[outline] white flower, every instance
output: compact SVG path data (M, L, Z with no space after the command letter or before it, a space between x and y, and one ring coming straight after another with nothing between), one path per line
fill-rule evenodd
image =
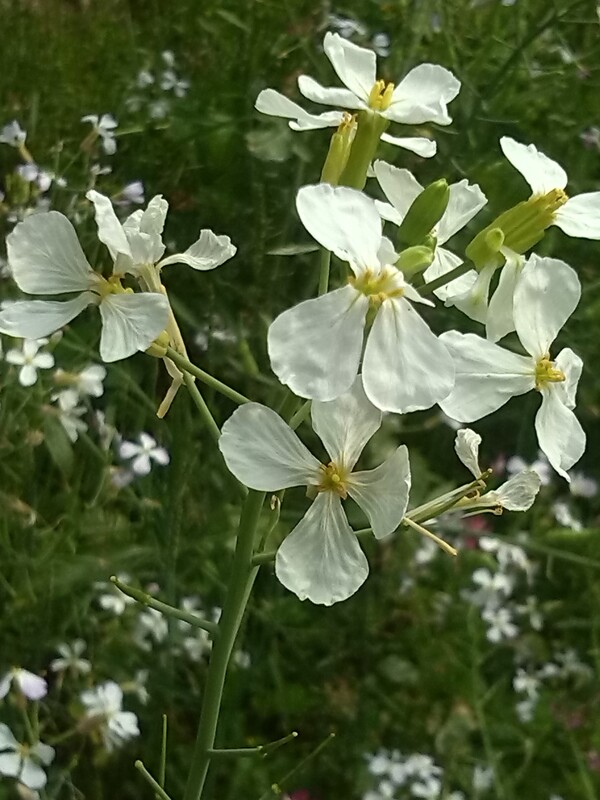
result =
M515 692L524 694L531 699L537 699L539 695L540 681L539 677L533 674L528 672L522 668L518 668L513 681L513 687Z
M600 192L585 193L568 199L564 191L568 178L562 167L537 149L533 144L525 145L517 142L509 137L501 137L500 142L503 153L509 161L523 176L531 188L533 198L543 197L554 198L558 206L554 212L551 224L558 227L569 236L581 238L600 239Z
M140 179L126 184L120 192L117 200L115 200L115 204L123 205L130 204L137 204L141 205L145 202L144 189L144 184Z
M150 650L152 646L152 640L158 644L162 642L167 637L169 629L167 619L158 611L152 608L148 608L139 613L135 632L133 637L138 646L145 650Z
M110 752L130 739L139 736L139 730L137 717L133 712L123 711L122 706L123 693L121 687L113 681L109 681L81 693L81 700L86 710L86 718L97 720L101 726L105 748Z
M0 143L4 143L17 148L25 143L27 134L25 130L21 129L18 121L14 120L6 125L0 130Z
M446 332L440 337L451 353L456 367L456 381L453 391L439 403L446 414L464 422L474 421L500 408L510 397L523 394L533 389L540 392L543 401L534 421L539 445L556 471L568 480L567 471L579 460L585 448L585 434L573 412L577 385L582 368L582 360L567 348L563 349L553 362L550 358L550 346L578 303L581 289L577 274L564 262L532 255L523 271L522 278L515 292L515 327L521 343L530 356L521 356L472 334L463 335L455 331Z
M362 36L366 36L368 32L364 24L357 20L352 18L343 17L336 14L330 13L328 16L328 27L332 28L344 38L346 39L350 38L354 35Z
M115 130L118 125L117 121L109 114L104 114L100 117L93 115L87 115L81 118L81 122L90 122L96 134L100 137L104 151L107 155L111 155L115 153L117 148L115 134Z
M143 476L148 475L151 469L152 461L160 465L164 466L168 464L170 460L169 455L165 448L158 446L156 440L147 433L142 432L139 437L139 444L134 442L124 441L119 445L119 454L122 459L132 459L131 467L134 473L139 476Z
M328 605L347 599L358 590L367 577L368 563L342 509L341 500L350 495L366 514L376 539L383 538L396 530L405 513L410 485L410 473L407 448L402 445L376 469L359 472L352 471L365 445L380 427L382 414L368 401L359 378L351 390L333 402L313 402L311 411L313 427L325 447L331 462L323 465L311 454L285 422L271 409L256 403L249 403L238 408L223 427L219 445L229 469L243 483L254 490L271 492L294 486L308 486L318 495L303 518L286 538L277 553L275 566L278 579L302 600L309 598L314 603Z
M571 482L569 488L572 495L588 499L597 495L598 491L598 481L591 477L579 472L575 473L571 473Z
M422 298L394 265L398 257L388 239L382 236L380 219L374 201L354 189L320 184L300 188L296 203L302 223L316 240L350 266L353 274L343 287L303 302L279 315L268 329L268 348L273 372L298 395L322 401L332 400L350 388L357 374L362 353L367 312L372 306L377 312L366 342L362 370L364 389L370 401L381 410L401 413L428 408L448 395L454 383L454 366L448 351L415 310L410 301L433 305Z
M176 97L183 98L186 94L189 87L189 82L178 77L174 70L168 69L163 72L161 77L160 86L163 91L173 91Z
M502 572L491 573L487 568L478 568L472 573L472 581L480 587L474 592L469 595L470 601L481 608L498 608L505 599L512 593L513 587L513 582L511 578Z
M468 223L487 204L487 199L477 184L471 185L465 179L449 186L449 201L445 211L432 233L437 239L433 263L423 272L426 281L432 281L454 269L462 263L462 259L442 246ZM378 159L373 165L375 175L389 203L376 203L382 218L400 226L412 204L424 189L408 170L395 167ZM467 273L434 291L437 297L445 301L457 295L461 295L471 289L477 278L477 272L470 269Z
M14 681L19 691L27 698L31 700L39 700L46 696L47 692L47 683L43 678L20 667L14 667L0 680L0 699L4 698L8 693Z
M568 503L564 501L556 501L552 506L552 511L557 522L561 526L569 528L575 532L579 532L583 530L583 524L573 513Z
M519 632L518 627L513 623L511 613L508 609L500 607L499 608L487 607L482 612L482 619L488 623L488 627L486 635L488 640L494 643L498 643L506 639L514 638Z
M167 324L169 309L167 298L159 293L133 293L122 288L120 281L121 272L116 272L108 280L92 270L78 241L75 230L69 220L57 211L32 215L19 223L7 238L8 257L14 280L22 291L35 295L55 295L70 294L75 296L67 301L39 300L18 301L5 306L0 313L0 331L15 337L37 339L46 336L65 326L90 304L98 305L102 319L100 354L104 361L115 361L147 349Z
M509 567L513 566L522 571L528 574L532 571L532 566L523 548L517 545L507 543L494 537L482 536L479 540L479 545L483 551L494 553L501 570L505 570Z
M101 397L104 391L103 382L106 376L106 370L103 366L95 364L90 364L78 373L73 373L67 372L61 369L57 369L54 375L54 380L60 385L66 385L74 389L77 395L82 396Z
M492 767L481 765L475 765L473 772L472 784L473 788L476 793L488 791L492 787L494 779L494 771Z
M40 352L40 348L49 342L47 339L27 339L23 341L22 349L12 349L7 351L5 359L9 364L20 366L19 375L19 382L22 386L27 387L34 385L37 381L37 369L51 369L54 365L54 357L49 352Z
M80 417L85 414L87 409L83 406L78 405L79 399L78 394L73 390L67 389L60 392L53 398L57 401L59 410L59 420L72 443L78 439L80 433L87 431L88 426Z
M135 604L136 600L120 591L113 583L97 582L93 587L102 592L98 597L99 606L104 609L118 616L122 614L129 605ZM121 572L117 577L120 582L126 584L130 582L130 576Z
M91 663L86 659L81 657L86 648L85 642L81 639L76 639L71 644L63 643L57 645L57 650L61 657L51 661L50 665L50 669L55 672L63 672L70 671L76 674L88 674L91 669Z
M47 766L53 761L55 753L53 748L39 741L33 745L21 744L17 741L6 724L0 722L0 775L17 779L22 784L34 792L43 789L47 781L47 777L42 767Z
M146 88L154 83L155 79L152 73L146 69L142 69L138 74L136 80L136 84L138 88Z
M302 75L298 80L298 87L304 97L319 104L332 105L340 109L369 111L390 121L407 125L418 125L425 122L435 122L441 125L449 125L452 121L447 112L447 104L456 97L460 89L460 82L447 70L434 64L421 64L410 71L396 87L376 79L376 57L374 51L357 46L335 33L327 32L324 39L324 51L345 88L324 88L310 77ZM318 115L310 114L288 98L272 89L264 89L258 97L254 106L262 113L290 119L290 127L296 130L307 130L340 125L343 117L343 111L327 112ZM421 137L398 138L383 132L382 141L406 148L424 157L434 156L436 150L435 143Z

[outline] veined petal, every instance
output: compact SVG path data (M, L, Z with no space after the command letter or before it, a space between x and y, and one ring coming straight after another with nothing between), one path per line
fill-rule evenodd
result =
M367 103L372 89L376 81L376 56L373 51L356 45L350 41L345 39L336 33L326 32L324 39L323 48L336 73L344 85L355 95Z
M447 111L447 104L455 98L459 92L461 84L451 72L441 66L432 64L421 64L410 71L394 90L391 103L384 115L393 121L405 124L419 124L425 122L436 122L441 125L448 125L452 121Z
M514 319L516 332L523 346L536 360L548 356L550 346L578 304L581 294L581 286L576 272L564 262L557 259L542 258L532 254L522 271L514 296Z
M353 473L348 482L348 493L364 512L368 519L374 535L378 539L384 538L396 530L405 514L408 503L411 483L411 478L408 449L403 445L375 469Z
M525 393L535 387L535 363L529 358L515 354L474 334L462 334L455 331L447 331L440 336L441 341L446 345L454 362L456 373L456 380L454 388L450 394L438 404L449 417L462 422L471 422L479 419L498 409L512 397Z
M413 202L423 192L423 187L407 169L396 167L381 160L376 160L373 165L375 176L386 197L399 214L402 221Z
M342 122L343 112L337 111L325 112L319 115L310 114L299 105L275 90L268 88L260 92L255 103L255 108L262 113L291 120L290 127L296 130L303 130L318 129L328 127L336 127Z
M367 339L363 367L363 381L366 394L374 405L383 410L403 413L428 408L448 395L452 388L454 380L454 368L449 352L405 298L386 301L381 305Z
M356 275L368 268L379 268L377 255L382 235L382 225L380 217L373 200L356 190L346 187L334 187L325 183L302 187L297 193L296 204L301 221L314 239L341 259L349 263Z
M468 428L462 428L457 431L455 442L455 450L459 459L477 479L483 473L478 463L479 449L482 440L480 435Z
M443 244L466 225L487 203L487 199L477 184L471 185L466 178L449 186L449 200L447 208L437 226L437 238L439 244Z
M555 360L556 367L562 371L565 376L565 381L560 383L554 384L554 389L559 395L564 405L570 409L574 409L576 404L576 394L579 381L583 367L583 360L569 348L564 348L560 352Z
M320 463L308 450L291 429L275 411L258 403L249 403L239 407L223 425L219 446L228 468L241 483L258 491L274 491L300 485L318 485Z
M94 190L89 190L86 194L86 198L92 202L94 206L96 223L98 228L98 237L107 247L113 260L116 261L119 255L131 258L131 250L124 230L116 215L112 203L109 198Z
M541 486L541 481L539 476L535 470L531 469L527 469L515 475L495 490L492 494L496 495L501 506L508 511L526 511L531 507Z
M488 312L488 300L490 283L496 269L493 264L485 267L478 273L475 280L469 289L462 294L448 296L445 301L445 306L454 306L464 313L470 318L478 322L485 323Z
M506 253L506 262L501 271L497 287L489 303L486 321L486 334L489 341L496 342L515 329L514 316L514 293L524 265L524 258L520 255L511 251Z
M347 470L352 470L366 444L381 425L382 414L380 410L374 407L365 394L361 376L358 376L350 390L334 400L327 402L312 402L311 413L313 428L321 440L332 461L339 465L343 465Z
M237 250L227 235L217 235L209 229L203 229L200 233L199 239L183 253L170 256L159 263L160 267L175 263L184 263L196 270L205 271L216 268L234 256Z
M501 137L500 146L505 156L509 161L523 176L531 188L534 195L547 193L553 189L564 189L567 184L567 175L562 167L537 149L533 144L525 145L509 137Z
M544 452L553 468L570 483L567 471L582 457L586 443L586 436L575 414L562 402L561 393L554 390L556 385L551 385L542 390L542 403L535 419L535 427L540 448Z
M384 132L380 136L381 141L406 149L423 158L429 158L435 155L437 151L437 142L424 137L396 137ZM386 112L382 115L385 116Z
M472 269L463 275L440 287L434 291L435 296L449 305L454 298L466 295L472 290L477 279L478 273ZM464 262L459 257L450 251L438 245L436 248L433 262L422 274L428 283L446 274Z
M356 592L367 578L369 569L367 560L354 533L349 525L338 496L330 492L322 492L317 497L303 518L286 538L277 552L275 564L276 575L282 584L302 600L308 599L315 604L331 605L346 599Z
M66 301L46 301L42 300L26 301L18 301L5 306L0 313L0 332L14 337L30 339L38 339L49 335L62 328L77 316L89 305L97 301L97 297L89 292L84 292L74 298Z
M279 315L270 326L268 333L268 349L272 369L282 383L289 386L296 395L323 401L332 400L350 388L357 374L362 348L365 320L369 303L368 299L348 285L319 297L305 301Z
M139 228L141 232L146 233L152 236L161 237L163 230L169 206L168 202L160 195L155 195L149 202L146 208L141 214Z
M154 340L165 328L168 322L169 306L168 300L164 295L156 293L126 293L109 295L99 304L103 324L100 345L100 355L104 362L111 362L127 358L136 352L148 349Z
M367 108L366 102L358 97L351 90L334 87L324 87L311 77L302 74L298 79L298 86L299 90L303 96L312 101L321 104L333 106L340 108L353 110Z
M592 192L578 195L568 199L566 203L555 212L553 223L569 236L596 240L600 239L600 192Z
M8 260L14 280L22 291L32 294L42 294L49 295L84 291L90 288L90 279L94 274L79 243L74 227L64 215L54 211L28 216L24 221L20 222L6 238Z

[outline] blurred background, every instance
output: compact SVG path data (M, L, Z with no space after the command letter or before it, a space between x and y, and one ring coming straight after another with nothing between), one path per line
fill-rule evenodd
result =
M377 51L380 77L396 82L417 63L429 61L448 67L463 83L448 128L420 127L438 143L438 155L429 161L385 145L380 157L410 169L423 185L440 177L478 182L490 201L473 225L452 243L456 253L499 212L528 196L528 187L502 156L497 140L504 134L536 146L567 169L570 195L600 189L600 19L594 2L555 0L405 0L346 2L243 0L198 3L193 0L0 0L0 198L0 228L3 238L28 212L53 208L70 216L93 266L108 265L84 193L92 186L111 197L124 217L159 193L171 204L164 238L170 252L181 252L206 228L229 235L239 250L234 260L208 274L171 266L164 279L194 362L257 401L276 401L281 394L266 357L265 333L273 316L317 290L318 258L295 213L296 188L317 181L330 138L327 131L295 133L281 120L260 116L252 107L259 91L269 85L297 101L296 77L308 73L327 86L338 83L321 47L327 29ZM600 793L598 498L600 283L598 245L550 230L536 252L562 258L578 271L585 291L579 308L559 337L585 360L576 411L588 435L588 448L570 487L539 458L533 425L538 399L532 393L473 426L483 435L482 467L494 467L494 487L522 465L535 463L544 483L536 505L526 514L449 519L443 534L461 550L454 560L407 532L382 545L365 542L372 574L356 596L330 609L301 603L277 582L269 566L262 568L229 676L219 732L220 746L247 747L298 731L298 738L269 757L215 763L207 796L228 800L290 796L293 800L468 798L593 800ZM0 704L0 718L22 742L29 727L57 751L42 798L136 798L149 790L132 766L137 757L157 773L164 713L169 723L167 788L172 799L181 796L193 745L210 643L182 624L164 624L148 610L127 602L106 583L113 573L175 605L219 615L239 507L220 458L183 389L163 422L154 413L168 383L161 364L143 355L109 366L104 383L67 411L56 396L64 377L98 362L99 321L90 312L45 346L55 367L39 367L36 384L24 387L14 342L3 336L0 368L0 676L17 666L45 676L49 689L38 705L11 691ZM454 431L437 409L387 421L365 456L365 467L376 464L400 442L409 444L413 474L412 506L470 479L453 451ZM110 682L121 686L123 708L136 714L142 735L111 745L88 719L84 693ZM288 492L273 543L289 531L307 506L302 490ZM143 434L153 437L150 472L123 457L123 444ZM478 330L454 309L438 309L427 317L434 329ZM0 762L0 798L33 793L4 774ZM235 406L207 390L204 395L221 424ZM4 128L15 120L26 134L27 160ZM17 296L2 258L1 299Z

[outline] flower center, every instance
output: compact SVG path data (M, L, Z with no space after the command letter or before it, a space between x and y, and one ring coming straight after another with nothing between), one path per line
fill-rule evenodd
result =
M132 294L134 289L122 287L121 278L117 275L113 275L107 279L97 274L96 275L96 285L94 286L94 290L100 297L102 301L108 296L112 294L123 294L125 293Z
M317 492L334 492L344 499L347 497L347 485L348 471L341 466L335 464L335 462L331 462L327 465L320 465L321 480L317 486Z
M557 383L564 382L566 379L564 372L554 366L554 361L553 363L547 355L537 361L535 371L535 388L539 391L546 387L548 383Z
M404 289L399 283L398 279L399 273L395 268L385 267L380 270L367 269L357 277L353 276L349 278L349 283L359 292L368 297L372 306L377 308L387 299L395 297L402 297L404 293Z
M375 82L375 83L369 95L368 104L369 108L374 111L383 111L387 110L391 103L394 90L394 84L390 83L386 84L382 79Z

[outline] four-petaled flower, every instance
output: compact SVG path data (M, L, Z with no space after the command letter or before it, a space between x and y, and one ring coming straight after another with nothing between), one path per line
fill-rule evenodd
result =
M75 639L72 644L62 643L58 644L56 648L60 655L60 658L53 659L50 663L50 669L54 672L63 672L70 671L75 674L88 674L91 670L91 663L86 659L81 657L86 648L85 642L81 639Z
M142 476L149 474L151 467L151 462L154 461L158 464L164 466L169 463L169 455L165 448L158 446L156 440L147 433L142 432L139 437L139 444L134 442L122 441L119 447L119 454L122 459L132 460L131 470L137 475Z
M45 352L39 352L41 348L48 343L48 339L39 339L37 340L27 339L23 341L22 349L12 349L7 352L5 358L8 363L22 367L19 371L19 382L22 386L27 387L34 385L37 381L37 369L51 369L54 365L54 358L51 353Z
M43 789L47 781L47 777L42 766L47 766L53 761L55 753L54 748L39 741L32 745L19 743L6 724L0 722L0 775L17 779L23 785L34 792Z
M409 301L433 305L418 294L394 265L398 257L388 239L382 236L382 223L374 201L354 189L321 184L301 188L297 196L297 210L306 228L318 242L348 264L354 274L343 287L306 301L282 313L269 327L268 346L272 368L280 380L300 396L323 401L332 400L350 388L359 370L368 311L371 307L376 313L365 347L362 370L364 389L370 401L381 410L403 413L428 408L448 395L454 385L454 366L448 350L417 313Z
M111 680L81 693L81 701L86 710L86 719L95 721L99 725L105 747L108 751L112 751L130 739L139 736L139 730L137 716L132 712L122 710L123 691L119 685Z
M322 463L315 458L278 414L263 405L251 403L239 407L224 425L219 445L229 469L243 483L254 490L272 492L295 486L307 486L316 498L303 518L286 538L277 551L275 567L278 580L302 600L309 599L314 603L328 605L347 599L358 590L368 575L368 562L344 513L341 501L350 495L365 513L376 538L386 537L395 531L405 514L410 486L410 472L407 447L401 446L377 468L366 471L352 472L365 445L380 427L383 414L368 401L359 377L350 391L332 402L313 402L311 411L313 427L328 453L328 462Z
M4 143L16 148L18 148L26 142L27 132L21 128L17 120L14 120L2 127L0 131L0 143Z
M81 117L81 122L90 122L93 128L93 132L101 139L103 150L108 155L113 155L117 148L115 134L115 130L119 125L112 115L108 114L103 114L100 116L92 114Z

